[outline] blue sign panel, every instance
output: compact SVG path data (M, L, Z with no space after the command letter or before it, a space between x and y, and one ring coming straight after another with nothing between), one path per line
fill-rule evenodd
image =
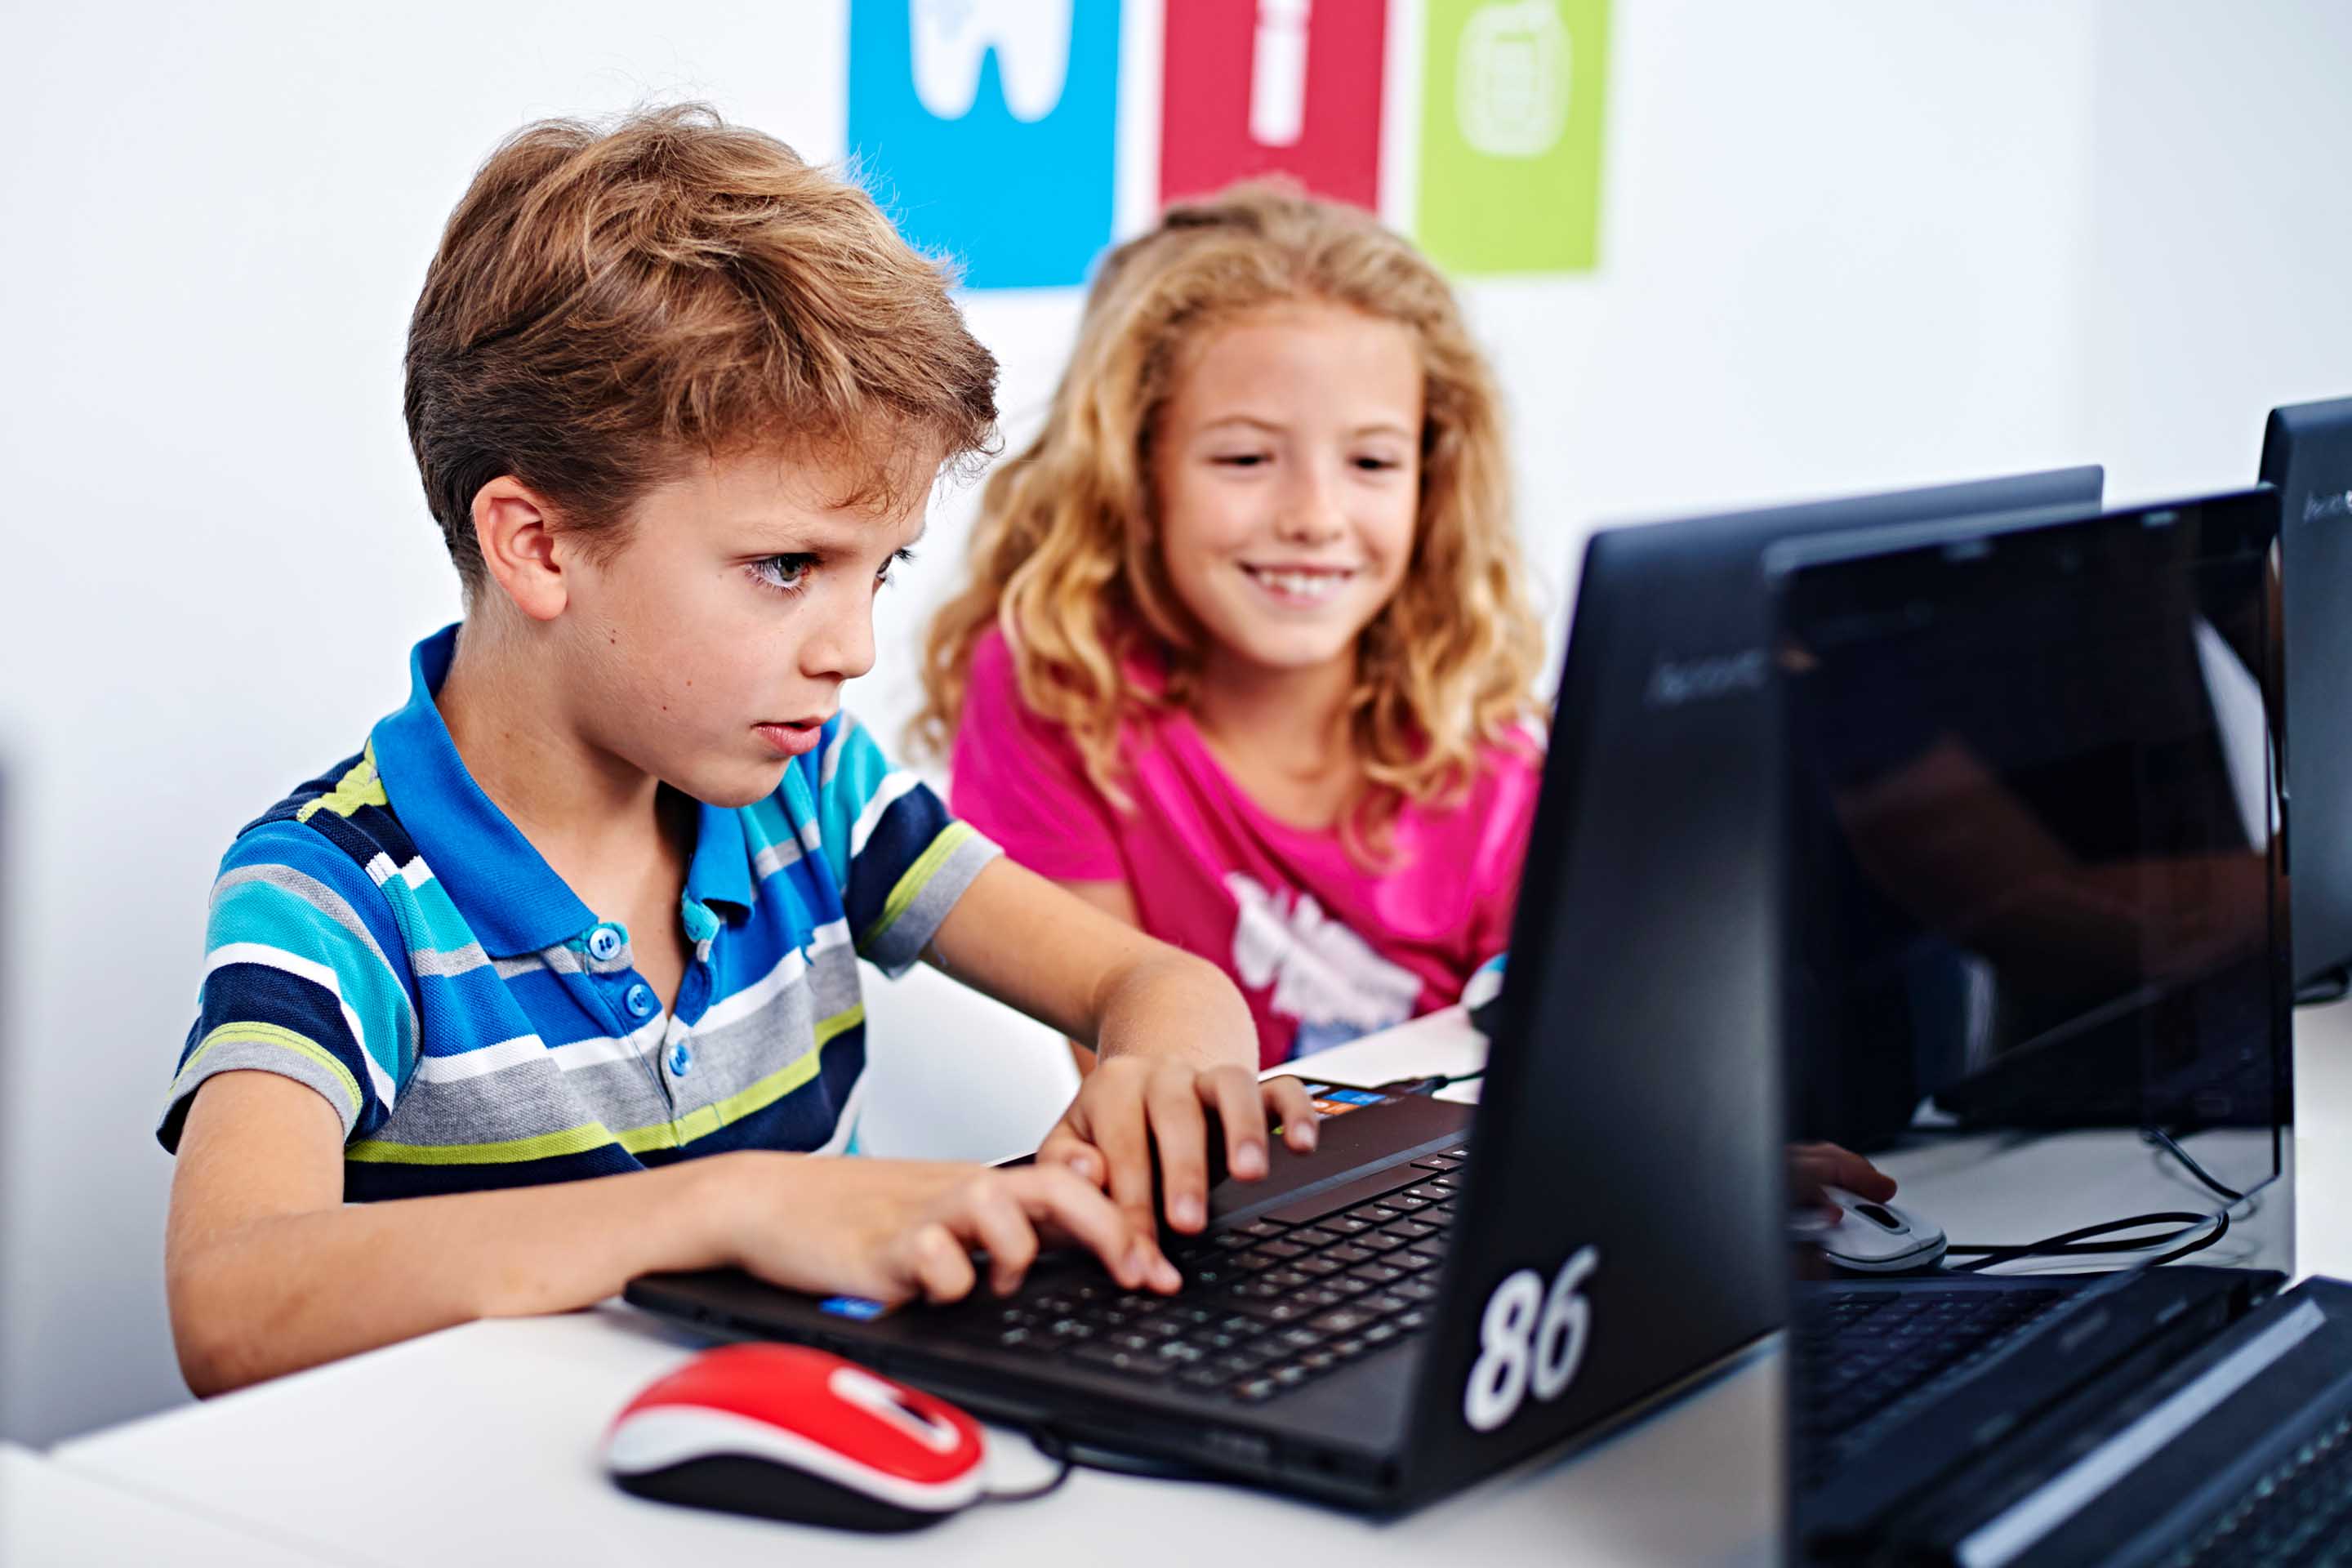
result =
M1112 235L1119 32L1119 0L851 0L847 138L878 198L911 242L962 262L966 286L981 289L1076 285Z

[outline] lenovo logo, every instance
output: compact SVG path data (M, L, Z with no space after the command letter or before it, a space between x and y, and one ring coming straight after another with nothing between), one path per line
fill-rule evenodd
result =
M1644 691L1645 706L1668 709L1763 689L1768 673L1766 650L1759 647L1734 653L1680 661L1664 660L1654 667Z
M2307 499L2304 517L2305 522L2352 516L2352 491L2315 494Z

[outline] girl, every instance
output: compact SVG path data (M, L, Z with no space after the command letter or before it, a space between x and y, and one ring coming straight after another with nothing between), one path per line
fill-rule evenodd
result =
M1363 212L1255 184L1167 212L1157 229L1111 252L1089 296L1077 346L1042 434L985 487L969 585L940 611L929 633L919 742L951 753L952 808L1033 868L1151 933L1223 964L1249 998L1268 1066L1457 1001L1475 969L1504 948L1540 772L1531 689L1542 652L1510 523L1498 395L1445 281L1427 260Z

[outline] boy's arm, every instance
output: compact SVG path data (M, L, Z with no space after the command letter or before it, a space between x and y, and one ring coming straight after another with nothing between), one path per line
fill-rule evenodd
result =
M1152 1234L1151 1176L1155 1144L1162 1173L1167 1223L1179 1232L1198 1232L1206 1223L1205 1108L1214 1107L1223 1121L1227 1170L1244 1181L1261 1178L1268 1169L1266 1130L1270 1118L1283 1124L1286 1143L1302 1153L1314 1146L1316 1114L1301 1083L1290 1077L1258 1082L1256 1027L1239 992L1215 965L1162 942L1004 858L997 858L974 878L939 926L930 949L935 963L961 980L1097 1049L1101 1061L1039 1150L1040 1163L1063 1164L1104 1185L1140 1234Z
M1055 885L1130 926L1142 929L1141 918L1131 889L1125 880L1074 880L1053 878ZM1093 1047L1076 1038L1066 1042L1082 1078L1092 1071L1098 1059Z
M207 1079L190 1106L180 1143L166 1237L166 1283L183 1374L202 1396L482 1317L570 1310L593 1304L642 1273L735 1264L786 1288L897 1299L957 1300L977 1284L971 1253L988 1252L993 1289L1010 1290L1044 1246L1071 1240L1091 1247L1125 1288L1175 1289L1173 1273L1101 1193L1067 1171L821 1158L751 1151L717 1155L639 1173L535 1187L348 1205L342 1202L342 1139L336 1111L310 1087L269 1072L241 1069Z

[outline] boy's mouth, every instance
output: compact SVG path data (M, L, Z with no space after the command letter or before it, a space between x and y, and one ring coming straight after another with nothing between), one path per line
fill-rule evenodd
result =
M777 755L788 758L800 756L814 749L821 741L824 719L763 723L753 726L754 731Z
M1260 564L1240 563L1241 571L1268 597L1286 607L1312 607L1327 602L1342 590L1358 574L1357 567L1290 564Z

